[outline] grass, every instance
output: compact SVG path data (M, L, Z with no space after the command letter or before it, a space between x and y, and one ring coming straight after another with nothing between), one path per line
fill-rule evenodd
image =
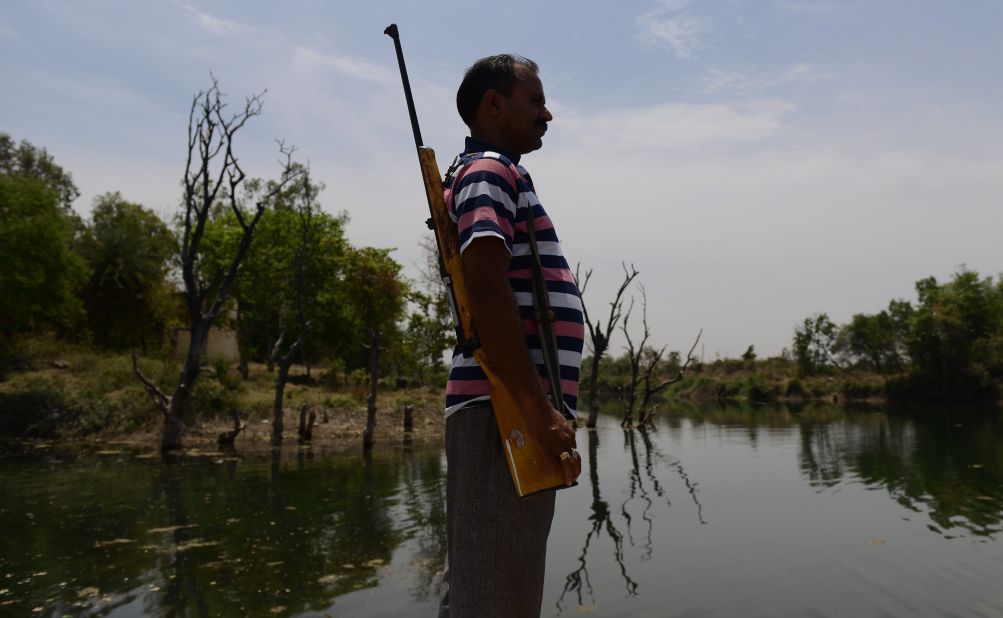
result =
M57 439L107 439L142 435L147 440L158 433L163 418L134 374L130 355L118 353L103 353L82 347L41 340L25 344L26 368L8 373L0 384L0 436ZM247 381L240 376L235 364L223 359L211 359L195 386L195 418L189 419L189 430L212 440L221 431L231 428L234 410L248 425L245 436L269 435L274 405L274 375L263 365L251 364ZM337 389L327 386L323 370L314 369L307 381L305 367L293 366L284 394L284 424L287 436L295 437L300 410L313 411L319 419L313 435L344 438L360 435L365 425L367 391L356 384ZM444 425L441 409L442 387L395 389L380 387L377 399L377 435L400 432L404 405L416 405L415 426L419 433L439 435ZM181 362L164 354L141 357L138 364L145 375L170 396L180 375Z

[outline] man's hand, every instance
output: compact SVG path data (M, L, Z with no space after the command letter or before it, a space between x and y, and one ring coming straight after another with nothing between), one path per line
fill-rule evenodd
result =
M565 484L571 486L581 473L581 458L577 450L575 432L572 426L558 410L548 404L546 410L540 411L536 414L526 416L527 428L546 455L556 457L561 461ZM562 453L568 453L568 457L562 457Z

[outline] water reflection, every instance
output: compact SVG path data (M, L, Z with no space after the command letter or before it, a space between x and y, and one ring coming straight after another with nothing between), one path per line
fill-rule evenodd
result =
M924 513L933 521L927 528L949 538L966 533L991 538L1001 530L1003 507L1003 419L997 411L975 410L927 410L907 415L856 414L841 422L802 422L800 467L816 487L831 487L849 479L857 479L871 487L882 487L902 506L918 513Z
M719 406L679 409L646 430L621 428L615 418L582 436L588 461L579 489L562 493L548 560L547 606L561 614L592 610L598 615L655 615L670 602L680 615L809 615L826 593L843 603L850 598L864 614L917 615L907 605L936 592L947 606L998 608L996 586L1003 573L1003 420L998 411L901 413L807 405L799 408ZM162 462L159 457L126 450L32 449L0 458L0 615L204 616L399 615L433 613L445 548L444 463L440 446L405 445L373 451L329 452L306 448L251 457L230 453ZM764 605L746 605L767 596L771 582L790 581L794 572L804 599L789 591Z
M415 599L423 600L433 593L434 574L444 560L442 462L439 446L392 450L373 455L358 453L313 455L309 450L244 459L229 455L184 459L168 463L132 453L106 454L62 452L4 462L0 482L5 497L0 516L4 537L0 545L0 574L18 574L0 582L0 615L210 616L289 615L326 610L344 594L380 585L396 550L409 544L413 570L396 576L411 583Z
M564 590L557 602L558 611L563 611L563 604L566 594L573 593L579 607L586 607L586 596L590 606L595 600L595 591L589 575L588 566L589 549L593 539L605 532L614 545L613 559L618 566L625 585L627 594L632 595L636 593L637 584L627 573L623 552L623 535L612 520L608 502L602 499L599 487L598 466L598 452L599 436L597 431L588 431L589 480L592 494L591 513L588 519L591 523L591 527L587 533L578 560L579 566L567 575Z
M638 594L639 584L630 573L625 555L625 548L629 546L640 550L638 561L644 563L653 557L656 545L654 535L656 514L655 505L664 502L665 507L671 507L672 503L662 479L659 464L679 477L695 505L699 524L706 525L696 483L690 480L680 460L667 458L658 448L652 434L657 430L648 428L622 429L624 454L628 463L625 479L611 479L612 488L620 489L623 497L618 510L623 523L622 527L614 520L609 501L603 498L599 485L599 431L588 431L588 477L592 495L589 518L590 526L581 545L576 568L566 576L563 590L556 604L559 613L564 611L568 598L572 598L579 608L591 608L597 599L589 571L589 559L604 561L611 557L619 574L625 594L630 597ZM612 555L590 555L593 543L605 534L612 544ZM612 465L609 470L614 473L624 468ZM635 539L635 522L641 535ZM643 454L639 449L638 440L643 447Z

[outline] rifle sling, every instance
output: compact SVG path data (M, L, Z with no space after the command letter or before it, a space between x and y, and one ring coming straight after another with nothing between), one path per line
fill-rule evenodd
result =
M549 294L543 272L535 231L535 220L532 204L527 209L527 230L532 257L531 266L533 285L534 318L537 325L541 343L541 348L545 366L551 388L552 405L564 414L564 402L561 389L559 358L553 324L555 317L549 302Z

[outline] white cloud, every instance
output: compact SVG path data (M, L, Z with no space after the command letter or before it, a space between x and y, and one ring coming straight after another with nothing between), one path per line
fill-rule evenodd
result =
M688 2L684 0L661 0L656 8L637 17L638 40L645 44L667 46L679 59L689 59L698 51L704 47L703 35L710 29L706 21L693 15L685 10L688 6Z
M837 132L802 141L786 133L782 139L753 143L742 149L701 147L674 151L642 149L630 152L607 152L603 147L546 149L527 158L545 205L554 218L570 259L597 270L585 302L600 313L618 284L619 260L636 263L648 292L649 316L657 343L669 343L674 350L687 345L702 326L707 350L737 355L751 343L764 354L775 354L789 344L794 323L815 311L826 311L837 322L846 322L854 313L876 311L893 298L912 298L912 282L931 274L942 278L963 261L985 274L999 271L998 226L985 224L996 219L996 196L1003 190L1002 157L979 157L935 146L905 150L891 135L877 141L860 139L853 131Z
M837 9L837 4L831 0L775 0L774 4L777 8L793 12L810 13L820 14L832 12Z
M320 52L313 49L298 45L293 48L291 56L292 67L296 71L308 74L324 69L332 70L344 76L356 79L390 85L399 80L398 76L385 66L372 63L366 60L347 56Z
M712 69L705 74L701 81L700 90L705 93L729 92L735 94L748 95L764 91L777 86L795 83L809 84L834 78L835 74L830 71L823 70L811 63L801 62L790 66L781 72L773 74L765 73L743 73Z
M716 144L750 142L768 137L778 132L783 127L783 118L795 109L793 105L782 100L765 99L736 104L693 104L675 103L628 109L608 110L597 113L580 113L566 109L555 119L555 127L562 136L561 140L570 139L575 145L583 147L600 147L604 150L629 151L679 149Z
M238 33L249 33L254 31L254 28L246 24L237 21L221 18L199 10L199 9L189 4L181 3L181 5L192 17L201 29L209 33L219 35L226 35Z

